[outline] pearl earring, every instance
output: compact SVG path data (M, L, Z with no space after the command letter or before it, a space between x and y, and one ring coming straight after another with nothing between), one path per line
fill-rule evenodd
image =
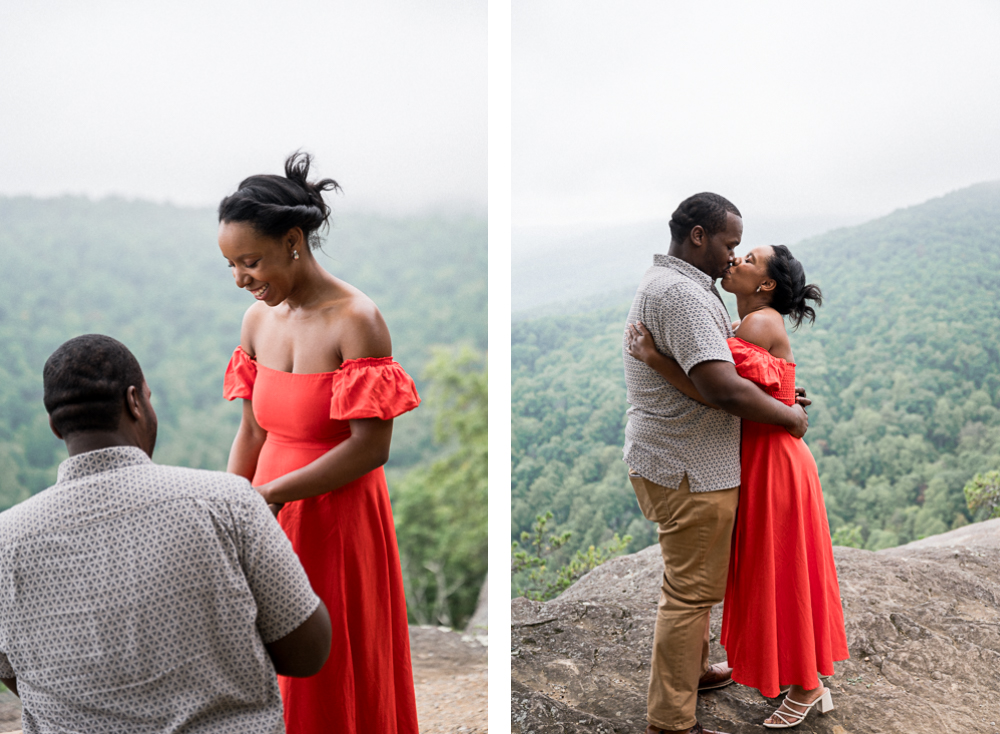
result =
M760 284L756 290L756 291L758 294L761 290L762 286Z
M292 252L292 257L295 261L299 259L299 255L297 251L293 249Z

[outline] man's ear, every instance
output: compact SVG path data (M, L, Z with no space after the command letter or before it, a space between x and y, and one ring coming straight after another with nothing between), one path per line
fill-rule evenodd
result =
M139 397L138 389L134 386L128 386L125 398L126 404L126 408L128 412L134 420L140 420L142 416L142 410L139 404L138 395Z
M59 440L64 440L62 434L58 431L53 422L51 415L49 417L49 425L52 432Z
M689 234L689 238L693 245L698 246L703 246L707 241L707 234L703 226L699 225L695 225L691 230Z

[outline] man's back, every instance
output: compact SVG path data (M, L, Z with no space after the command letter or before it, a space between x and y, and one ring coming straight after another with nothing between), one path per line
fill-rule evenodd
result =
M232 475L154 465L139 448L121 446L80 454L62 463L57 485L0 515L0 647L16 673L25 733L58 731L155 732L282 732L282 709L273 667L264 644L282 638L305 621L319 604L285 537L259 496L244 479Z
M664 486L679 487L684 475L688 477L692 491L711 491L738 486L740 479L739 449L740 421L727 413L709 408L687 397L648 366L629 355L623 344L623 354L627 399L630 405L625 433L624 459L630 467L644 477ZM711 278L689 264L671 256L654 255L654 265L646 271L632 304L627 323L642 322L650 332L658 351L674 358L686 372L698 363L709 360L733 362L726 340L732 333L728 315Z

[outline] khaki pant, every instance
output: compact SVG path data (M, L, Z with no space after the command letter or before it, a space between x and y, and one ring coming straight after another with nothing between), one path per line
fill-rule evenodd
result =
M664 573L655 628L647 712L648 724L667 730L685 730L695 725L698 680L708 667L709 635L709 618L711 607L723 600L729 563L731 537L738 500L738 488L707 492L691 492L686 474L677 490L668 488L645 479L630 471L629 477L644 516L659 525L659 540L664 563Z

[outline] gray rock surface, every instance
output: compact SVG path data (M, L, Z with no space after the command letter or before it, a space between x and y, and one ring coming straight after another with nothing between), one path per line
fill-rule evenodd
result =
M832 692L835 709L824 716L814 712L795 731L837 734L926 734L941 732L1000 734L1000 520L991 520L893 549L874 552L836 546L834 552L841 588L851 660L836 665L836 674L825 682ZM659 547L653 546L633 555L612 560L591 572L555 600L543 604L519 598L512 602L512 730L523 734L618 733L643 731L651 644L661 573ZM781 699L765 700L757 691L735 684L700 696L697 717L704 726L736 734L768 731L759 726ZM722 604L712 610L712 661L725 660L725 651L717 644L722 608Z
M0 732L9 732L12 734L18 734L21 730L21 708L19 699L11 692L5 689L0 694Z

